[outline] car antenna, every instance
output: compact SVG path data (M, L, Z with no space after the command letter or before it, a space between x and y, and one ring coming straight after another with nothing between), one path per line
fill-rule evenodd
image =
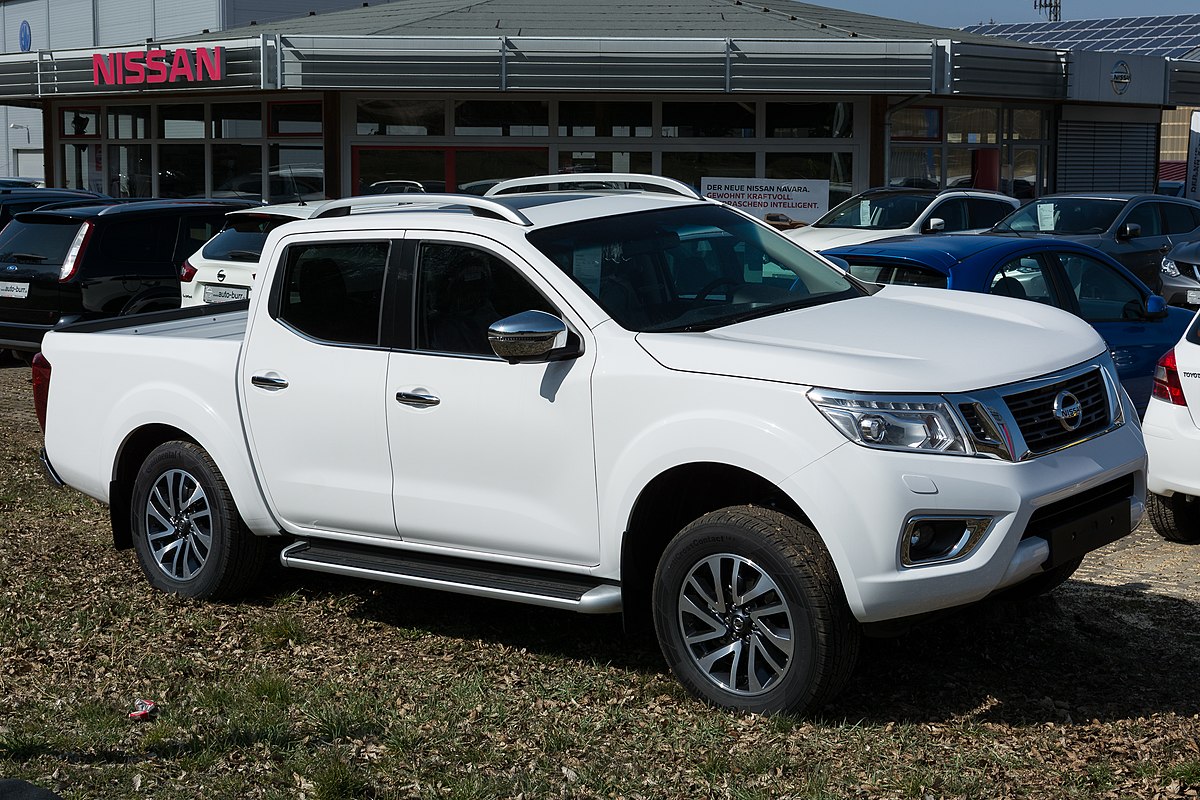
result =
M297 205L302 206L302 207L307 205L303 198L299 185L295 179L294 174L294 165L287 164L290 179L291 178L295 192Z

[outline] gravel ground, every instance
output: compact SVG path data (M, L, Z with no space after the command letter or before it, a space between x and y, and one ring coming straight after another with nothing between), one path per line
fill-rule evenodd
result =
M1133 591L1195 601L1200 599L1200 547L1168 542L1155 534L1147 519L1132 535L1088 555L1079 571L1075 574L1075 580ZM0 408L10 418L17 417L36 425L36 418L32 403L30 370L24 367L7 366L0 369Z

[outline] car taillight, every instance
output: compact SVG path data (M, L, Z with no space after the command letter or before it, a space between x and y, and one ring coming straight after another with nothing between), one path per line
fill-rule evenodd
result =
M46 426L46 416L51 373L51 364L40 351L32 358L32 377L34 404L39 425L44 435Z
M191 282L197 273L196 269L186 258L179 269L179 278L182 283Z
M1188 405L1182 390L1174 348L1165 354L1159 359L1154 373L1153 396L1175 405L1184 406Z
M59 282L66 282L72 279L77 273L82 260L83 253L94 229L94 224L86 220L80 227L68 250L60 271Z

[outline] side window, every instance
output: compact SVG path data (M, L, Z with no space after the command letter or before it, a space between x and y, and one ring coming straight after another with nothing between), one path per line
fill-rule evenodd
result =
M851 262L849 271L854 276L864 281L873 283L942 288L947 288L947 276L930 268L918 265L894 265L858 264Z
M495 356L488 341L487 330L495 322L510 315L530 310L539 310L558 315L557 310L512 266L494 254L469 246L445 243L423 243L419 249L417 272L417 349L440 352Z
M310 337L327 342L371 346L378 344L382 293L389 249L388 242L348 242L316 243L289 247L285 256L286 269L277 318Z
M1028 255L1016 258L1002 265L992 277L989 288L991 294L1035 301L1051 305L1060 305L1054 296L1046 265L1040 257Z
M1193 208L1177 203L1161 203L1166 234L1184 234L1189 233L1197 227L1200 222L1193 214Z
M1158 208L1160 204L1151 202L1145 202L1134 207L1125 219L1125 223L1133 223L1141 226L1141 236L1160 236L1163 232Z
M942 218L945 224L944 231L948 232L955 231L960 231L968 229L968 222L967 201L963 198L953 198L939 204L929 213L928 218Z
M140 219L112 222L107 225L102 225L100 251L105 261L114 262L168 263L172 260L179 223L177 218L152 217Z
M180 230L180 242L176 252L174 260L180 262L195 253L221 229L225 220L223 214L215 215L191 216L183 218Z
M1115 321L1140 318L1144 301L1141 292L1117 270L1110 265L1085 255L1059 252L1057 256L1065 272L1072 290L1078 302L1079 314L1087 322Z
M977 198L967 200L969 217L968 229L990 228L1015 209L1009 204L999 201Z

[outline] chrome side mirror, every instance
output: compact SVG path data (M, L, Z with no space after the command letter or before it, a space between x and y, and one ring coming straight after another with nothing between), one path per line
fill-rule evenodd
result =
M488 330L488 340L495 354L510 363L538 362L576 357L582 353L582 347L578 346L573 349L568 347L571 337L564 320L543 311L529 310L504 318L492 324Z
M931 218L926 221L924 228L924 233L940 233L945 231L945 221L941 218Z
M1117 239L1131 239L1141 235L1141 226L1137 223L1124 223L1119 227L1117 234Z

